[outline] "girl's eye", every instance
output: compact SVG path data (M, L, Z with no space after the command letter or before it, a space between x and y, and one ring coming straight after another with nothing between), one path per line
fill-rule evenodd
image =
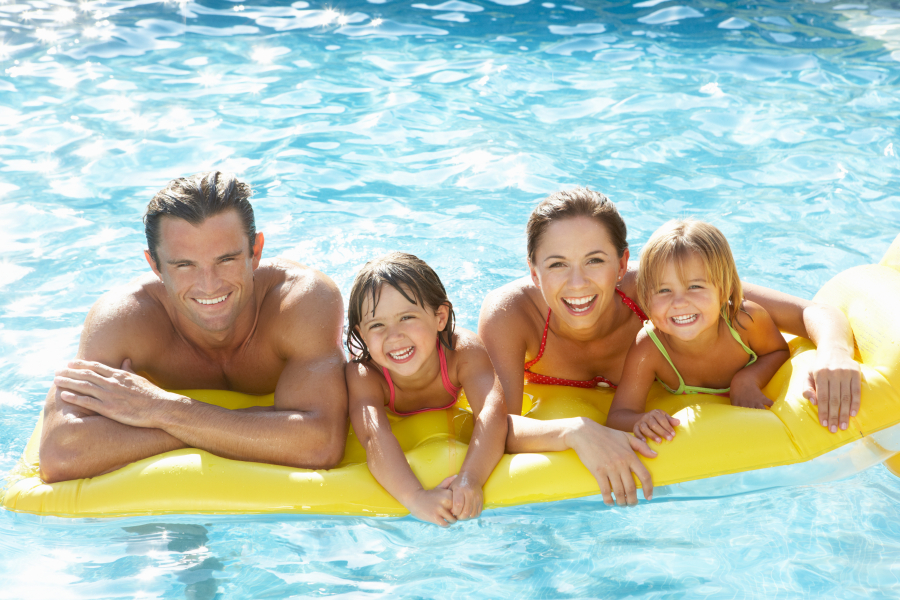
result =
M400 320L402 321L410 319L412 319L415 317L412 315L403 315Z
M670 292L670 289L668 288L662 288L657 291L657 294L662 294Z
M368 328L370 330L381 327L383 325L380 323L373 323L369 325Z

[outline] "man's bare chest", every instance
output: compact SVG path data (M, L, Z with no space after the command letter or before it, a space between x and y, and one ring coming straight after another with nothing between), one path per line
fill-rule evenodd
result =
M146 357L134 365L137 371L161 387L168 389L223 389L252 394L267 394L273 392L286 362L270 348L259 344L249 346L240 351L225 356L211 356L200 352L185 344L179 344L155 355Z

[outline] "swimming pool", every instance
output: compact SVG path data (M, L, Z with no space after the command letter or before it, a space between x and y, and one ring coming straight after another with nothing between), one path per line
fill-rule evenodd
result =
M707 2L546 2L514 0L254 3L34 2L0 2L0 232L0 473L13 467L29 435L56 366L74 353L83 316L98 294L144 271L141 216L151 194L172 177L217 166L235 171L254 185L258 226L266 233L266 253L298 259L331 275L345 293L359 265L392 248L414 252L434 266L446 284L463 326L474 329L484 293L524 273L524 223L537 198L558 188L585 183L612 196L628 222L634 252L670 216L693 215L713 221L730 237L743 278L809 297L837 271L878 260L900 229L898 101L900 14L887 3L765 3L749 6ZM651 503L625 510L583 500L502 510L446 531L407 519L180 517L73 522L0 512L0 598L402 596L721 598L896 597L900 592L900 481L879 467L842 482L719 499Z

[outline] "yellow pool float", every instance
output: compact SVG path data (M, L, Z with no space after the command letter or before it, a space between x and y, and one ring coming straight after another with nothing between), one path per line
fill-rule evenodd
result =
M776 402L770 411L732 407L725 398L703 395L672 396L656 383L647 402L650 408L662 408L682 421L675 440L659 445L657 459L642 459L653 476L656 498L724 495L781 486L826 481L846 477L900 453L900 235L880 264L848 269L824 286L815 299L838 307L847 314L856 337L858 361L862 364L862 408L847 430L829 434L817 421L817 409L801 396L808 368L816 353L811 342L797 338L790 341L791 357L764 390ZM114 472L89 479L48 484L39 480L38 461L41 418L18 465L8 476L2 505L12 511L67 517L110 517L175 513L231 514L236 513L303 513L384 516L401 516L409 513L374 480L365 463L365 453L351 430L342 464L333 470L317 471L230 460L197 449L183 449L144 459ZM486 508L598 495L598 485L573 451L551 453L504 455L484 487ZM392 418L392 427L416 476L429 488L460 469L474 423L463 396L453 409ZM584 415L603 424L613 395L612 391L526 384L526 415L540 420ZM192 398L230 408L273 404L273 396L254 397L228 391L186 391ZM889 467L900 472L900 459Z

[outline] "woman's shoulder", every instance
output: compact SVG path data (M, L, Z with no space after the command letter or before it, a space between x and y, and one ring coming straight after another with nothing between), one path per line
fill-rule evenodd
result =
M536 315L541 318L542 313L546 312L547 306L539 290L527 275L506 284L488 293L483 302L480 318L480 326L484 327L492 322L502 322L506 325L531 319Z

